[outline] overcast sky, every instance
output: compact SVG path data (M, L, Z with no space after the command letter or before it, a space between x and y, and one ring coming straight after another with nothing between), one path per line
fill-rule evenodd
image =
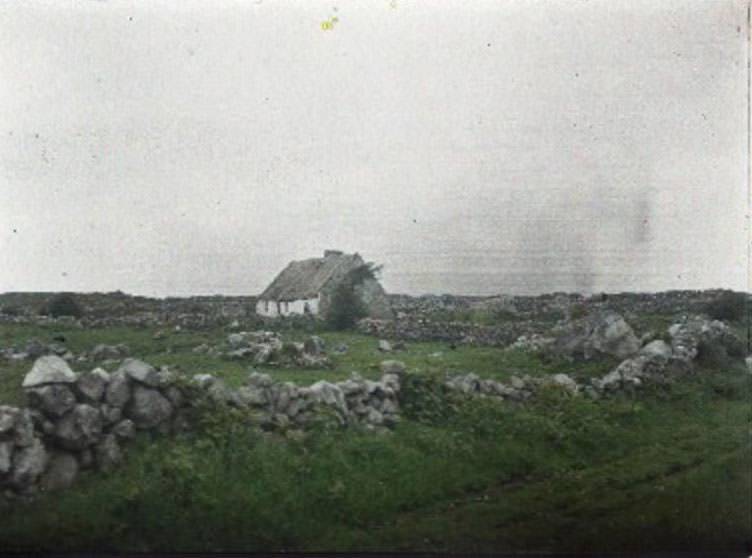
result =
M748 288L747 81L747 2L739 0L583 0L571 1L329 0L128 0L0 1L0 291L23 290L123 291L145 295L258 294L289 260L318 256L325 248L339 248L384 265L383 284L389 292L467 294L642 291L713 287Z

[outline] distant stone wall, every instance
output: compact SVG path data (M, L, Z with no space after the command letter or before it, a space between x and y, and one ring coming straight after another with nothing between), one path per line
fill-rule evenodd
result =
M348 380L336 383L321 381L307 387L275 382L268 375L256 373L250 375L246 384L234 390L218 379L206 374L189 377L175 375L165 368L157 369L137 359L126 359L117 371L111 374L100 368L79 374L74 373L63 359L55 355L39 357L22 383L29 405L25 408L0 406L0 499L12 500L32 496L40 491L60 491L72 486L80 470L93 469L107 474L120 464L124 447L140 431L168 435L190 430L189 411L200 402L208 400L249 411L249 424L260 431L278 431L295 437L324 423L340 427L355 426L374 431L389 429L400 421L398 394L401 385L397 373L404 369L400 362L386 361L382 364L383 377L378 381L367 380L354 373Z
M550 328L550 324L546 327L538 322L530 321L519 321L503 323L497 326L483 326L467 322L447 321L434 321L429 319L415 318L402 318L394 320L379 320L368 318L358 321L357 330L362 333L395 340L416 341L440 341L466 344L502 347L510 344L523 335L532 335Z

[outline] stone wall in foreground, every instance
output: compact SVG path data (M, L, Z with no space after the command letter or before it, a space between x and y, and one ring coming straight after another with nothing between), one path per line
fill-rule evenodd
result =
M373 431L386 430L400 421L398 397L400 386L398 374L405 368L399 362L389 361L382 362L383 377L378 381L365 380L354 372L347 381L332 383L320 381L306 387L272 381L268 375L252 372L243 386L234 390L218 379L206 374L189 377L175 375L165 368L157 369L137 359L126 359L112 375L100 368L79 374L73 372L66 361L54 354L38 358L22 383L29 406L25 408L0 406L0 496L9 500L33 495L40 491L58 491L72 487L80 470L92 469L105 473L112 471L120 464L124 447L141 431L170 435L190 429L190 410L203 401L225 404L248 411L250 427L265 431L279 430L294 438L324 421L341 427L356 426Z

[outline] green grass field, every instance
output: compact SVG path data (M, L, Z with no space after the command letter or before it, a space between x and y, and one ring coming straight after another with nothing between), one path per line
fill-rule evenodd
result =
M556 390L542 392L539 399L524 406L448 395L439 407L427 391L414 390L404 394L412 403L394 432L380 436L350 430L314 434L299 442L261 438L237 427L230 415L219 412L190 438L140 439L129 448L124 465L109 478L83 473L75 490L4 511L0 527L0 549L7 551L231 552L235 551L574 552L750 552L752 528L752 377L736 364L706 369L673 386L650 386L603 400L567 396ZM441 378L444 373L474 372L483 377L564 372L580 378L606 373L614 362L578 365L500 349L463 347L452 350L442 343L411 343L407 350L384 355L376 351L376 339L355 333L321 333L328 345L346 341L349 352L332 356L335 366L329 370L260 368L276 378L302 383L347 377L352 369L376 378L380 359L402 359L418 378ZM190 352L197 344L222 344L228 332L180 333L155 341L154 330L49 328L0 325L0 346L24 346L31 336L47 341L60 332L73 352L88 351L98 343L127 343L135 356L153 364L170 364L188 373L209 372L237 385L248 375L248 365ZM0 368L0 402L20 402L19 385L30 363L16 363ZM91 368L92 363L74 363L76 372Z

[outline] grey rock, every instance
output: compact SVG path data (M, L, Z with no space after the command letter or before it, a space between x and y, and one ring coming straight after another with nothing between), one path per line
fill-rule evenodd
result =
M371 408L366 416L367 422L376 426L381 426L384 421L384 417L382 413L375 409Z
M125 373L132 379L149 387L156 387L160 385L160 378L155 368L148 364L136 359L129 358L124 361L119 370Z
M33 444L35 438L34 423L32 413L29 409L21 409L16 418L16 422L13 440L16 447L28 447Z
M133 422L129 419L123 419L114 426L111 431L118 439L123 440L129 440L135 438L135 426Z
M647 357L652 360L655 359L667 362L672 355L671 347L662 340L654 340L649 343L640 349L639 354Z
M381 408L381 412L386 415L387 414L399 414L399 409L398 404L392 399L385 399L382 403Z
M386 339L382 339L378 341L378 343L377 347L379 351L384 352L392 352L393 349L389 341L385 340Z
M170 386L164 390L164 394L170 402L174 408L179 408L182 404L184 399L182 391L178 387L174 386Z
M248 377L246 381L247 385L261 388L270 387L273 383L270 376L266 374L256 372L252 372Z
M78 404L72 411L65 415L57 422L54 434L54 441L66 450L81 450L97 443L101 438L103 427L103 419L99 410L87 404Z
M231 389L221 380L217 379L208 387L207 392L211 399L218 403L227 403L232 401L234 395Z
M54 355L46 355L38 358L35 362L31 370L25 377L22 384L23 388L33 387L53 383L72 383L76 381L77 376L70 368L67 362L58 356Z
M380 363L380 369L383 374L398 374L406 371L406 366L403 361L391 360L385 360Z
M345 343L339 343L331 349L335 352L341 353L345 353L349 350L349 346Z
M99 471L105 473L111 472L119 466L122 461L122 455L120 447L114 434L107 434L101 442L94 447L94 454L96 466Z
M129 377L121 370L119 370L111 375L110 381L105 392L105 400L107 404L113 407L123 408L127 404L131 397L131 389Z
M95 362L100 362L108 360L117 360L126 356L130 353L129 348L123 344L114 345L98 344L92 350L90 354L90 359Z
M621 373L617 368L604 376L600 381L600 387L603 391L607 392L611 392L615 391L620 387L621 383Z
M307 354L315 356L321 355L324 351L324 342L320 337L316 336L310 336L306 338L303 344L303 351Z
M0 442L0 475L4 475L10 471L12 463L13 447L12 442Z
M126 414L134 421L136 427L144 429L152 428L161 424L169 418L172 413L172 406L169 401L156 390L146 387L138 385L134 387L132 400Z
M48 460L48 454L42 442L36 437L32 444L14 452L12 459L13 463L10 482L17 488L22 488L33 484L45 470Z
M68 489L73 486L79 470L79 465L77 460L74 455L68 452L56 452L50 457L46 472L41 478L40 485L42 490L48 492L60 492Z
M218 379L209 374L204 373L202 374L197 374L192 377L192 382L196 385L201 389L206 389L210 386Z
M748 372L752 374L752 356L748 356L745 358L745 362Z
M239 399L244 405L251 406L261 406L267 404L267 397L264 389L253 386L241 386L237 391L237 395Z
M552 381L553 383L562 387L571 393L577 393L578 389L578 385L572 378L565 374L557 374L553 376Z
M122 409L118 407L112 407L106 404L102 404L100 408L105 425L109 425L114 424L121 420L122 416Z
M82 374L77 380L76 385L78 391L88 402L97 402L101 400L110 377L109 373L103 369L98 367L88 372Z
M20 409L13 407L2 405L0 405L0 436L10 432L15 426L17 417L20 412Z
M48 384L36 387L26 388L25 391L29 404L32 408L37 409L49 416L58 417L71 410L76 405L76 399L72 390L65 384Z
M47 346L37 339L33 338L28 341L25 351L27 358L31 360L40 358L42 356L49 354L50 350Z

